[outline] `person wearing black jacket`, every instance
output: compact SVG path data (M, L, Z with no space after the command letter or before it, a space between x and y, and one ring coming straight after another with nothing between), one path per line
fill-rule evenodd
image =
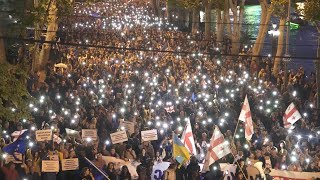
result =
M200 167L195 156L192 156L190 160L190 164L188 165L186 170L187 172L187 180L200 180Z

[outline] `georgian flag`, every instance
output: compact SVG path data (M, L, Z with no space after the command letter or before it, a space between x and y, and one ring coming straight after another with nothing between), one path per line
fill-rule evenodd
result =
M302 118L301 114L299 112L296 108L294 104L292 103L291 103L286 110L284 116L283 115L283 120L284 128L288 129L292 129L294 128L293 124L297 121Z
M191 126L190 120L188 119L186 123L186 125L182 135L181 140L190 153L194 155L197 155L197 152L194 139Z
M239 116L239 120L243 121L245 124L245 137L247 141L251 140L251 138L254 132L253 129L253 125L252 118L251 114L250 107L247 97L247 95L246 95L241 111Z
M207 154L205 160L203 171L207 171L209 170L209 166L215 162L216 161L231 153L229 142L225 141L223 135L219 129L216 125L211 139L210 142Z

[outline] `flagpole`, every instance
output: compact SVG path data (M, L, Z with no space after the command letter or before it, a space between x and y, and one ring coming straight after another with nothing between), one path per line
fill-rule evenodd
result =
M246 176L239 164L237 160L236 163L244 177L245 177L246 180L249 180ZM233 156L235 160L235 157L233 153L231 151L231 153Z
M87 163L88 162L98 171L108 180L110 180L110 178L102 171L93 163L86 157L84 157L86 161L87 159Z
M239 123L239 118L234 132L232 140L233 139L234 141L235 134L236 134Z

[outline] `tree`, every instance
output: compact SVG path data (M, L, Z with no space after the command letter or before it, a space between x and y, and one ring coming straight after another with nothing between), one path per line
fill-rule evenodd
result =
M213 3L216 10L216 20L217 18L216 27L216 32L217 40L218 44L222 44L223 38L224 27L225 22L224 24L225 15L224 14L226 13L225 6L225 0L215 0L214 3ZM218 47L220 47L219 45Z
M201 6L200 0L177 0L178 4L183 7L187 9L192 10L192 34L196 34L199 30L200 12L200 4Z
M273 13L272 3L271 6L268 2L268 0L259 0L261 8L261 12L260 23L258 34L254 45L252 51L252 56L253 56L252 60L257 62L259 56L262 48L263 48L264 41L268 30L268 26L270 22L272 11Z
M227 25L227 29L229 34L231 38L232 45L231 54L233 55L237 55L239 52L240 47L241 31L243 19L244 8L245 0L240 0L239 2L236 0L225 0L227 1L226 5L225 16ZM232 12L233 21L231 24L229 10L230 8ZM238 12L238 6L239 8L239 15Z
M70 13L71 7L71 2L73 1L67 0L41 0L40 4L36 6L38 6L40 13L43 13L43 8L46 8L46 12L45 17L41 18L43 19L43 23L46 23L47 29L45 40L46 42L42 44L42 47L39 56L34 59L34 66L33 66L35 71L39 71L43 70L49 59L50 52L52 44L51 42L55 41L56 37L56 33L58 29L58 18L59 14L63 14L66 15ZM44 24L43 24L39 26L41 27L36 27L35 29L39 28L40 31L43 28ZM37 52L34 53L37 54Z
M153 11L156 17L159 17L160 15L161 10L160 9L160 5L159 0L151 0Z
M284 41L284 30L286 23L287 15L288 3L289 5L288 0L271 0L272 4L274 15L280 18L279 29L278 43L277 48L276 57L274 61L273 70L273 76L277 78L279 74L280 70L280 66L281 58L279 58L283 55Z
M320 10L319 12L320 6L320 1L318 0L306 0L303 12L305 16L305 18L311 22L316 26L318 33L318 40L317 55L317 59L315 60L316 70L316 75L317 93L317 107L319 110L320 106L320 34Z
M211 13L213 0L203 0L203 4L205 8L205 38L206 40L210 40L211 38Z
M2 62L0 65L0 75L1 73L0 82L0 118L8 120L19 120L25 118L30 118L29 103L33 101L27 90L26 85L26 81L28 77L26 65L23 63L16 65L12 65L6 62Z

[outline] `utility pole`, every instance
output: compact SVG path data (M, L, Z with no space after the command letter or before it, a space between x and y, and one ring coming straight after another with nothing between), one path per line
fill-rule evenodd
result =
M317 93L317 97L316 101L317 105L316 106L319 110L320 108L320 35L318 38L317 56L317 59L315 60L316 70L316 81ZM318 31L319 32L320 34L320 31Z
M285 58L283 58L284 66L284 77L285 75L284 80L284 91L286 91L288 82L288 72L287 63L291 61L289 51L289 45L290 29L290 17L291 11L290 13L291 9L291 0L288 0L288 5L287 16L287 20L286 37L286 45Z

